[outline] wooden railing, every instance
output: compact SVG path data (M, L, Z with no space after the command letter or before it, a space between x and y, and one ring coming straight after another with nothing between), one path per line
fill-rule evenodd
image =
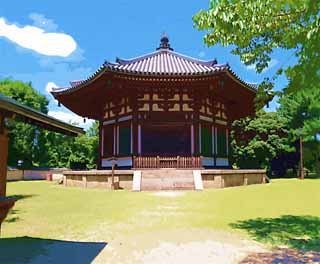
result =
M154 157L139 156L133 158L133 162L134 168L144 168L148 169L155 168L179 168L183 169L190 168L201 168L202 166L202 162L201 157L187 157L183 156L167 157L160 156Z

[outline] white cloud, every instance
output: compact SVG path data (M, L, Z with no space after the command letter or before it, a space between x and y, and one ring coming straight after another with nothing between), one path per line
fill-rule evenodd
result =
M45 90L49 95L50 93L51 92L53 88L58 88L58 86L53 82L48 82L45 88Z
M84 124L84 118L73 113L71 113L60 111L50 111L49 110L48 115L67 123L71 123L78 126L82 127L86 129L90 127L93 124L94 120L90 119L86 119L86 121Z
M268 64L268 67L263 70L262 73L265 73L266 72L273 67L279 63L280 62L276 59L272 58ZM256 64L250 64L252 65L248 65L245 67L249 70L255 70L256 68Z
M71 53L75 51L77 47L75 40L69 35L62 33L57 33L53 32L49 33L44 31L44 29L34 26L29 25L22 27L12 24L8 24L3 17L0 17L0 37L4 37L10 40L20 46L24 48L30 49L38 53L49 56L53 56L68 57Z

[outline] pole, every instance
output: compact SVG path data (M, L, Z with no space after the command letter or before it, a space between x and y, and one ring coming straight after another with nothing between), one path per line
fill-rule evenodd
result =
M115 165L113 161L112 166L112 178L111 185L111 189L114 190L114 171Z
M300 136L300 179L303 180L304 178L304 173L303 158L303 149L302 136Z

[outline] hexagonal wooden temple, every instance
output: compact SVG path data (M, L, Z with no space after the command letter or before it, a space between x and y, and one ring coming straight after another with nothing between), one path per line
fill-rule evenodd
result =
M250 115L254 112L254 99L257 92L253 86L241 80L230 68L227 64L219 64L216 60L204 61L177 53L170 46L168 37L164 35L161 39L160 46L154 52L131 59L126 60L117 58L115 64L107 61L92 76L85 80L71 82L71 87L54 89L51 93L59 102L77 114L86 118L94 119L100 121L100 157L98 167L102 169L111 167L113 159L117 160L118 167L137 168L198 168L202 167L221 168L229 167L229 156L230 150L229 137L232 121Z

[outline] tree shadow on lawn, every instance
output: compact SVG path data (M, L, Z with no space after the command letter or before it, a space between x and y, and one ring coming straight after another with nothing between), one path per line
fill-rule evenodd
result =
M20 194L16 195L12 195L5 197L10 199L11 198L16 200L16 201L29 198L36 196L38 195L30 194Z
M277 218L258 218L241 221L231 224L231 228L246 230L252 238L260 242L269 243L275 246L285 245L291 248L301 250L305 250L320 251L320 218L313 216L304 216L284 215Z
M0 239L0 263L66 263L77 263L84 264L91 263L100 252L108 244L103 242L77 242L57 240L46 239L26 237L18 237L16 238L4 238Z

